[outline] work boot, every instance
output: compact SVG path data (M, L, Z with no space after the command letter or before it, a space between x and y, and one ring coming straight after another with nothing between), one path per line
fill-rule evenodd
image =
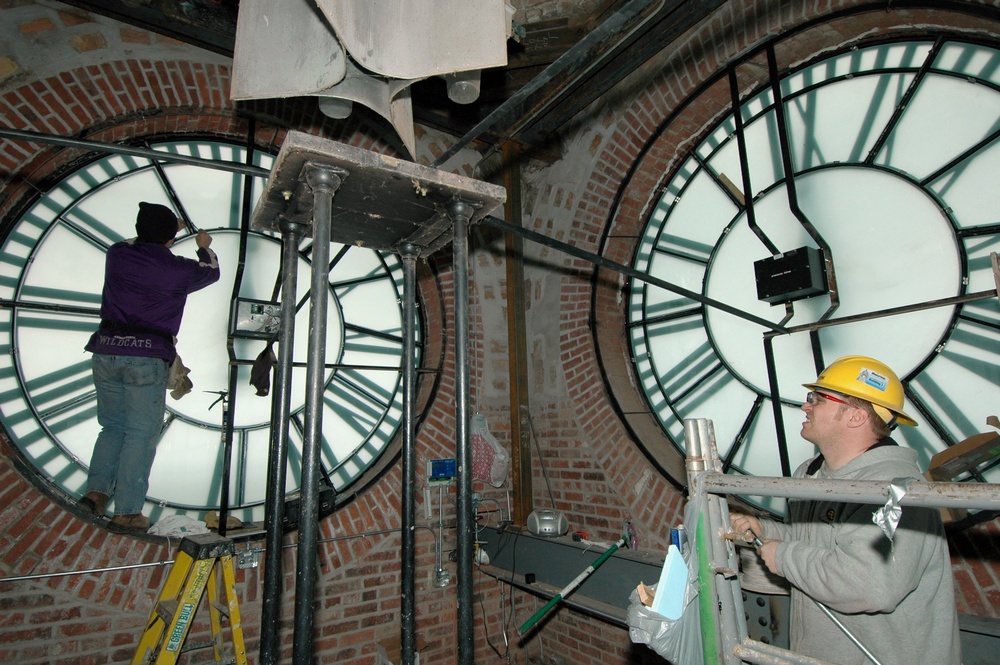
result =
M150 522L149 518L140 513L138 514L133 514L115 515L111 520L109 524L109 529L113 531L120 532L134 530L140 530L145 532L150 526Z
M109 497L101 492L93 491L88 491L81 499L78 504L83 507L97 517L103 517L105 513L106 505Z

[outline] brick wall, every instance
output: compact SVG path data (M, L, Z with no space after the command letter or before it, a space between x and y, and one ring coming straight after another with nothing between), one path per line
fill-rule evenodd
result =
M626 518L634 521L643 547L663 551L669 526L677 520L683 498L662 471L677 471L677 457L653 423L630 416L627 429L619 412L641 411L640 404L611 403L605 386L626 386L630 380L615 289L620 279L544 247L525 247L532 426L557 504L574 526L602 539L616 539ZM392 151L394 140L376 120L356 117L338 124L317 114L314 105L265 102L233 108L228 101L228 65L142 31L122 27L53 2L0 2L0 24L12 26L35 50L65 46L76 55L57 68L26 59L24 50L0 54L0 122L7 126L106 141L176 132L214 132L236 138L245 136L247 111L261 118L255 137L261 146L279 146L286 127L293 127L380 151ZM635 76L644 81L627 105L593 107L588 121L564 139L565 158L552 166L533 167L525 177L526 227L627 264L631 253L629 220L641 220L657 184L686 146L728 106L728 90L707 88L708 98L690 112L674 115L719 65L774 33L860 3L842 2L760 2L727 5L700 30L684 37ZM350 536L399 527L400 471L394 462L346 507L322 522L316 622L316 662L372 664L377 641L399 635L399 535ZM127 662L166 570L162 565L118 571L0 583L0 660L25 664ZM161 562L174 556L170 542L110 534L71 505L38 490L5 442L0 449L0 578ZM476 662L505 661L504 620L512 656L518 663L646 663L660 660L628 640L627 631L563 608L522 643L513 630L542 605L539 600L475 574ZM473 407L488 417L492 433L504 444L509 443L504 264L496 238L474 234L470 355ZM437 391L417 434L418 475L427 459L453 456L455 380L451 314L455 303L449 255L421 267L422 312L430 319L427 353L441 370L422 390L436 382ZM444 508L443 565L453 579L447 588L435 588L435 534L422 527L417 532L417 631L426 663L456 662L455 566L447 557L455 545L453 489ZM783 56L788 62L868 34L915 24L989 33L992 25L970 15L928 11L886 11L883 2L866 14L839 17L789 39ZM1000 591L995 523L956 537L952 546L961 611L996 616ZM18 212L30 191L82 156L78 151L0 141L0 217ZM260 568L236 571L250 660L256 663L260 617ZM283 662L290 662L295 549L284 554L285 587L281 631ZM441 153L446 139L417 127L420 157L426 162ZM534 505L547 507L551 500L534 451ZM642 152L665 119L673 123L657 139L677 148ZM505 493L478 482L474 489L506 506ZM434 528L437 517L423 518L423 493L417 493L419 523ZM192 640L206 636L205 617L199 617ZM600 246L609 228L615 237Z

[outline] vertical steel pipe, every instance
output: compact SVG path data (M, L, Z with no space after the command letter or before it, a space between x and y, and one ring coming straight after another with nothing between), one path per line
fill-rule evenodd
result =
M404 278L402 323L403 343L402 373L403 389L403 441L402 464L402 504L401 601L401 637L402 665L415 665L415 546L415 499L414 495L416 484L415 460L415 348L416 286L416 270L417 248L411 243L403 243L398 250L402 260Z
M306 228L299 224L282 220L279 224L282 234L281 295L281 317L279 330L277 363L275 377L275 390L272 396L271 423L265 510L266 547L265 552L259 662L263 665L277 665L280 661L278 651L283 569L282 548L289 432L297 284L298 246Z
M459 665L470 665L474 664L473 573L474 524L473 520L471 458L469 443L470 374L468 355L469 323L469 268L468 224L473 208L466 202L456 199L449 206L449 214L454 224L453 254L455 302L456 414L457 508L457 575L458 613L457 632Z
M305 173L307 183L312 189L314 198L313 217L313 247L306 386L298 550L297 554L293 662L307 664L313 661L314 604L317 569L317 542L320 473L319 466L321 447L326 330L329 286L329 259L333 195L341 181L340 174L330 168L306 166Z
M711 425L706 419L685 419L684 427L687 478L690 495L689 501L698 507L697 518L693 528L698 574L700 627L702 635L703 659L706 664L718 662L721 643L719 636L717 602L711 570L711 553L708 544L710 536L710 527L701 487L700 478L709 467L708 452L705 445L711 434Z
M738 564L734 547L721 536L728 528L728 509L721 497L705 492L703 478L706 474L717 473L721 470L712 422L706 419L686 419L684 423L685 445L688 452L687 459L688 479L692 501L700 508L696 533L696 546L698 550L700 593L709 596L699 598L701 610L704 653L706 662L717 662L729 665L738 665L739 661L735 654L735 648L747 633L741 593L737 577Z

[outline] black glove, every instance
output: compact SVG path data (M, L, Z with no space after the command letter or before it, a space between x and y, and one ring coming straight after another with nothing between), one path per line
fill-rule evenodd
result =
M276 356L273 351L272 346L273 342L268 342L267 346L258 356L254 362L251 369L251 374L249 383L256 388L258 396L267 396L269 393L271 378L270 380L271 369L276 365Z

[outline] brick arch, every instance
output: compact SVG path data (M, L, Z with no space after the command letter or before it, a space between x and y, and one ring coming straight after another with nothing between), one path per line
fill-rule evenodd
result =
M169 135L218 136L245 143L251 117L256 119L254 139L259 148L277 150L290 127L377 152L397 154L394 135L381 120L357 111L346 121L332 121L321 114L314 100L272 101L232 104L228 99L230 69L223 65L190 61L124 60L102 64L86 65L5 91L0 97L0 116L9 128L101 142L128 142ZM121 536L110 534L64 498L57 499L29 480L35 473L23 465L16 449L0 436L0 569L7 575L30 575L170 560L176 543L159 538ZM19 592L3 600L30 623L73 622L65 630L104 635L101 650L114 654L115 645L126 645L112 662L127 660L153 599L166 577L162 568L155 567L126 572L120 575L74 576L22 583ZM30 205L38 191L93 155L86 150L0 138L0 223L13 218ZM350 502L321 523L321 537L399 527L400 487L397 440L369 473L355 484ZM423 358L439 370L443 361L442 299L439 272L422 263L418 268L421 310L429 329L425 333ZM325 548L324 564L334 570L351 564L391 541L392 536L334 543ZM239 572L238 579L245 620L252 620L259 582L256 571ZM46 627L46 634L25 632L24 641L59 642L54 628ZM434 380L422 381L417 404L426 405L434 395ZM59 646L45 645L37 663L55 655ZM420 146L431 153L440 149L431 135ZM294 563L289 563L285 589L293 588Z
M856 2L823 2L770 13L762 2L725 4L707 23L684 36L652 65L645 65L643 72L654 72L623 107L603 109L607 131L575 212L572 242L620 264L629 264L648 215L664 183L698 141L732 105L727 79L720 74L727 64L751 52L776 34L775 51L782 70L790 69L819 54L877 38L946 32L978 36L1000 34L1000 14L969 1L967 11L909 8L886 10L884 3ZM681 485L685 482L683 459L651 415L634 378L625 321L624 280L615 272L598 268L587 291L577 281L563 280L563 302L578 303L588 295L592 298L592 311L580 306L565 306L561 322L561 351L563 364L574 367L575 377L568 390L581 423L611 479L634 515L642 516L651 530L670 526L663 516L678 508L677 495L664 476ZM752 65L738 68L738 78L743 94L762 86L768 69L762 56L754 56ZM635 486L636 469L656 467L656 478ZM575 263L579 271L589 270L583 262ZM990 16L976 15L976 11L991 12Z

